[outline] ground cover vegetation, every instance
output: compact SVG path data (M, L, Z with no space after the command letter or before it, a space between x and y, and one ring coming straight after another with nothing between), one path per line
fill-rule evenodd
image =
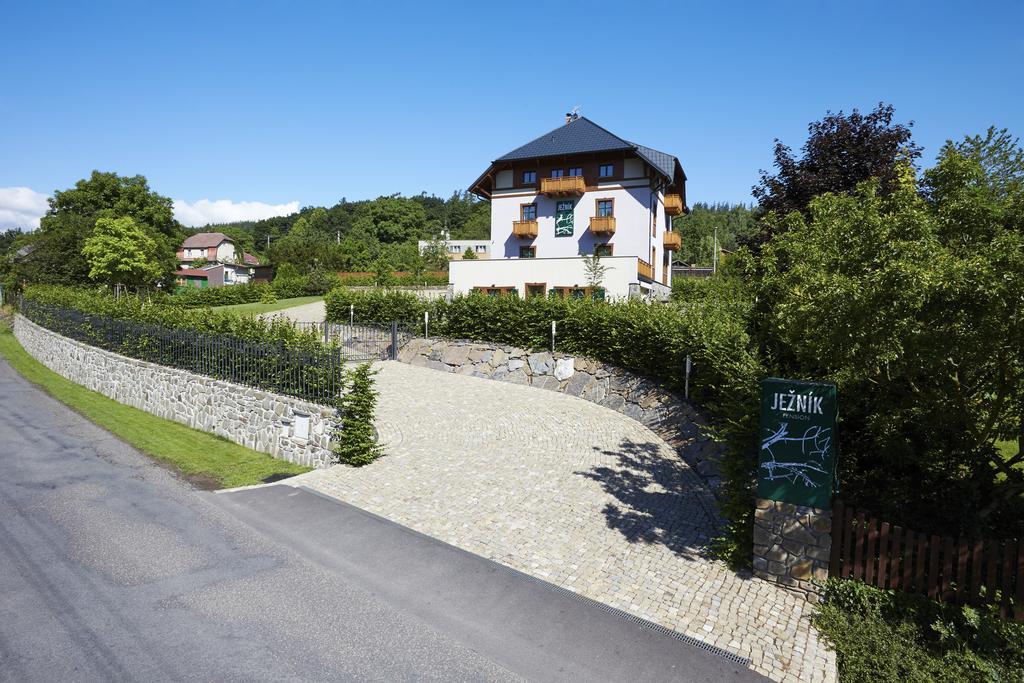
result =
M169 464L193 481L205 486L224 488L258 484L309 471L306 467L273 458L220 438L124 405L72 382L51 371L33 358L22 348L6 323L0 322L0 354L20 374L58 400L144 453Z
M880 589L850 580L830 579L825 586L823 603L819 606L813 619L815 625L835 646L840 677L844 683L883 683L924 682L972 683L979 681L1024 681L1024 625L1002 620L994 609L941 604L921 596Z

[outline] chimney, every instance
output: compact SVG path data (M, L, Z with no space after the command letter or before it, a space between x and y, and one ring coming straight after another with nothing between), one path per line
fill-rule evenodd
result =
M568 124L572 122L574 117L572 113L571 112L565 114L565 123Z

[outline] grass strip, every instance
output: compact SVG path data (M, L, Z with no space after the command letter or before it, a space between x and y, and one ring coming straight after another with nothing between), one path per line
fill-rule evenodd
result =
M0 353L17 372L50 395L144 453L169 464L192 481L206 488L228 488L258 484L306 472L311 468L290 463L244 447L224 439L122 404L72 382L53 372L31 357L22 347L7 324L0 322Z
M286 299L282 299L272 303L253 303L239 304L215 307L219 311L228 311L240 314L250 315L257 315L295 307L323 300L323 296L311 296Z

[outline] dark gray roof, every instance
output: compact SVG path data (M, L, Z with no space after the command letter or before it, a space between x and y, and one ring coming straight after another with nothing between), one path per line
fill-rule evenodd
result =
M646 161L670 179L674 177L676 158L672 155L644 146L635 143L631 143L636 152Z
M631 144L606 130L584 117L579 118L561 126L506 154L495 161L506 161L568 154L626 149L632 148Z
M656 169L669 179L673 179L677 161L674 156L640 145L626 141L584 117L579 117L498 158L495 162L510 161L581 153L623 150L633 150Z

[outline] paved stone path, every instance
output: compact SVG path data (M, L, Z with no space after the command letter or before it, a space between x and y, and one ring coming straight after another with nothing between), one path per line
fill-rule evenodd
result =
M326 306L325 301L321 300L315 302L262 314L260 317L267 318L274 318L279 317L288 318L295 322L311 322L322 323L326 318Z
M287 480L292 484L308 486L454 545L751 659L753 669L783 681L835 681L835 659L809 623L810 606L790 593L760 579L742 578L708 556L707 543L719 521L711 494L692 470L655 433L621 414L576 398L528 387L392 363L382 363L377 381L380 396L377 425L388 455L364 468L336 466Z

